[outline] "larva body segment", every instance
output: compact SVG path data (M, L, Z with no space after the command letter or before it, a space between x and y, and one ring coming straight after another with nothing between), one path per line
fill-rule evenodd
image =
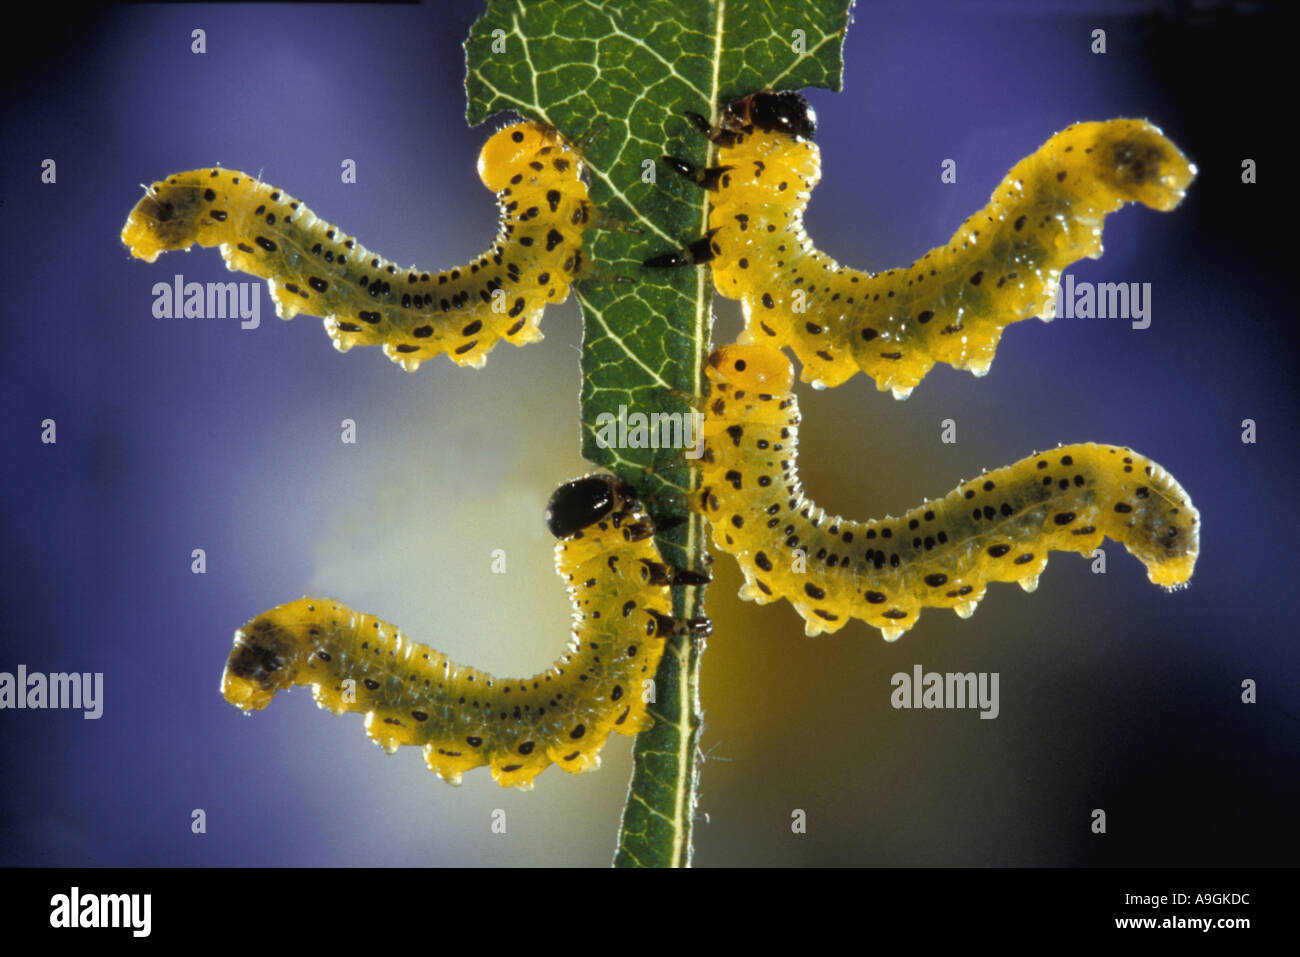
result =
M575 613L570 644L550 669L528 678L501 678L454 663L428 646L412 642L392 625L326 598L306 598L273 608L239 628L221 681L225 700L246 711L264 708L278 690L309 684L318 704L334 713L363 712L367 733L389 753L404 745L421 746L431 769L450 783L459 783L463 772L487 764L499 785L530 789L535 776L552 763L574 773L598 768L600 750L610 733L634 734L654 723L646 708L643 683L654 678L667 637L680 627L704 628L701 622L682 623L671 617L670 570L660 561L649 517L628 486L608 475L595 475L566 484L551 498L550 525L559 538L555 551L556 569L566 582Z
M517 123L494 134L482 148L478 169L484 185L497 193L501 214L499 234L492 245L471 263L438 273L402 268L365 248L352 236L322 220L297 199L240 171L212 168L178 173L154 184L131 212L121 235L134 256L153 263L161 252L187 249L193 244L219 247L229 269L267 279L279 316L288 320L301 313L321 316L336 348L344 352L357 345L381 345L386 355L410 372L424 361L444 352L456 363L481 368L487 353L501 339L520 346L540 339L539 322L546 304L564 302L583 262L582 239L590 213L580 158L554 131L537 123Z
M1165 212L1178 205L1197 170L1150 122L1132 119L1077 123L1057 133L1033 154L1017 163L993 192L988 206L969 217L946 244L931 250L909 266L873 274L845 267L817 249L804 230L804 211L821 174L811 109L797 94L753 94L733 104L724 112L723 129L715 133L721 174L712 179L710 259L715 286L722 295L742 301L747 322L741 342L790 347L802 364L801 379L818 387L837 386L860 370L903 399L937 361L985 375L1006 325L1036 315L1053 319L1059 276L1072 262L1102 254L1101 233L1105 216L1134 201Z
M827 514L804 493L797 470L798 405L792 392L793 372L783 354L767 347L734 345L713 352L706 369L712 388L706 407L701 485L696 505L711 523L716 547L735 555L746 580L740 597L763 603L788 599L805 620L807 635L836 631L854 617L881 629L886 640L895 640L915 623L923 606L948 607L967 618L993 581L1015 582L1032 592L1052 550L1091 554L1106 536L1119 542L1145 564L1151 582L1171 588L1188 582L1199 548L1199 515L1180 485L1158 465L1127 448L1095 444L1065 445L966 481L943 498L927 502L896 518L859 522Z

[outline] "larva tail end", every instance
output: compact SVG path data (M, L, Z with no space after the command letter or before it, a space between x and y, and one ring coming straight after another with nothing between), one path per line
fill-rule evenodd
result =
M132 210L121 232L121 239L135 257L153 263L161 252L187 249L200 239L200 216L206 207L203 197L201 171L177 174L152 185Z
M221 678L221 693L230 704L246 712L264 709L269 703L277 689L266 690L255 683L231 674L228 668Z
M229 703L246 711L264 709L279 690L290 687L295 683L300 655L299 643L290 630L281 627L276 621L273 610L253 620L236 632L234 642L222 677L221 688L223 696Z
M1180 528L1173 525L1164 526L1161 530L1163 540L1181 539L1184 544L1161 545L1161 554L1154 558L1133 552L1147 565L1149 581L1172 592L1187 586L1193 574L1199 551L1198 520L1194 518L1191 523L1183 523Z
M1170 590L1186 585L1192 576L1199 551L1200 517L1190 498L1177 481L1156 463L1139 459L1135 467L1147 476L1146 482L1138 482L1131 492L1125 489L1121 503L1128 511L1115 513L1117 528L1114 534L1147 568L1149 581Z
M1148 568L1148 577L1151 582L1162 587L1171 592L1183 589L1189 585L1196 559L1195 553L1158 565L1154 565Z
M1159 128L1144 120L1132 119L1117 119L1096 125L1096 135L1092 146L1102 163L1101 174L1122 198L1162 211L1173 210L1181 201L1198 171L1177 146L1162 134Z

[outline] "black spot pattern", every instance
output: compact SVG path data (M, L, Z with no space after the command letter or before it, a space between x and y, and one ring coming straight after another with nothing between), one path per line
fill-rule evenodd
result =
M705 406L707 440L702 456L700 510L713 526L716 547L735 555L747 580L741 596L764 601L780 598L790 601L804 619L808 634L837 630L852 618L863 619L894 639L915 622L924 606L950 607L963 616L971 613L991 582L1018 582L1028 591L1035 586L1049 551L1067 550L1089 555L1107 535L1122 543L1146 564L1153 582L1170 585L1185 581L1196 558L1198 517L1181 488L1160 469L1126 449L1096 445L1067 446L1048 456L1034 456L963 483L943 498L927 502L897 517L862 523L824 512L803 491L797 468L799 409L790 387L794 375L785 357L769 347L736 345L717 350L705 366L712 390ZM1158 479L1162 495L1152 494L1147 469ZM1143 481L1125 477L1136 462Z
M497 190L502 211L500 232L492 246L469 264L439 273L401 267L366 249L340 229L320 220L297 199L242 173L210 169L176 174L157 184L132 212L121 235L136 256L152 262L160 252L199 246L221 246L231 268L270 280L277 311L285 319L300 314L322 315L337 349L376 345L410 371L428 359L444 353L461 365L482 366L487 353L502 337L519 346L540 339L538 325L545 305L566 300L572 279L581 272L583 228L590 217L580 158L551 131L537 124L521 123L495 134L484 147L480 168L485 183Z
M1126 119L1077 124L1058 133L1010 170L986 207L970 216L948 240L906 267L873 274L847 268L816 248L804 230L804 208L821 175L819 151L811 141L811 124L798 136L787 127L755 125L751 96L727 106L715 137L718 165L733 171L703 184L710 189L710 267L719 293L745 302L749 340L790 347L800 359L802 380L834 387L861 370L902 398L939 362L981 374L988 370L1005 326L1034 316L1053 296L1055 277L1070 264L1101 251L1091 225L1129 201L1167 210L1177 204L1195 172L1176 147L1145 121Z
M405 744L420 746L431 769L454 783L464 771L487 764L501 785L526 787L552 762L573 773L595 768L599 751L611 732L632 734L652 723L642 695L643 682L652 680L668 641L694 627L671 617L670 571L659 558L649 517L628 486L609 475L594 475L564 485L551 501L567 503L565 516L557 525L556 570L568 584L575 617L571 644L550 669L528 678L502 678L455 664L428 646L413 644L392 625L328 599L303 599L272 609L240 628L222 681L225 698L244 710L264 707L278 689L309 684L323 708L366 713L368 734L389 751ZM579 497L593 504L579 516L572 505ZM643 569L656 568L648 584Z

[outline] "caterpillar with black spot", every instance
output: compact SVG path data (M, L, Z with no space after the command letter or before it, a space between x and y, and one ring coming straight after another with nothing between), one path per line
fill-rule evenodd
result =
M500 339L520 346L543 338L538 327L545 305L564 302L583 264L583 233L591 213L580 157L553 129L537 123L516 123L491 135L480 153L477 170L484 185L497 194L501 228L491 247L467 265L436 273L402 268L365 248L344 231L321 220L297 199L240 171L211 168L178 173L153 184L132 211L120 235L134 256L153 263L161 252L188 249L191 245L219 246L229 269L267 279L279 317L288 320L300 313L321 316L335 347L343 353L355 346L381 345L385 354L408 371L444 352L457 364L482 368L486 355Z
M1153 124L1137 119L1076 123L1053 136L1034 153L1016 164L994 191L988 205L968 218L947 244L931 250L909 266L874 274L847 268L816 248L804 230L804 211L821 174L813 110L798 93L754 93L727 106L716 131L697 113L690 117L717 145L718 166L700 170L675 157L663 157L673 168L711 190L710 233L681 252L652 257L646 266L668 267L708 261L718 293L742 301L746 325L740 342L790 347L802 365L801 379L817 388L838 386L860 370L902 399L938 361L982 376L988 371L1004 327L1039 314L1046 321L1054 317L1059 276L1070 263L1102 255L1101 232L1105 216L1132 201L1166 212L1178 206L1197 168Z
M942 499L928 501L900 516L861 522L827 514L804 493L797 470L798 406L793 392L793 369L783 353L768 347L735 345L714 351L705 367L712 391L706 401L700 487L695 506L710 522L716 547L735 556L746 579L740 597L762 603L788 599L805 621L807 635L837 631L855 617L881 629L884 639L894 641L914 625L923 607L948 607L964 618L972 614L991 581L1017 582L1027 591L1034 590L1051 550L1092 554L1106 536L1122 544L1146 566L1151 582L1173 589L1189 581L1199 550L1199 514L1180 485L1157 464L1127 448L1094 444L1064 445L962 483Z
M707 619L674 619L669 588L674 583L702 584L708 577L663 564L653 540L654 525L630 487L612 476L597 473L565 484L552 496L547 513L548 528L558 538L554 558L574 606L571 643L550 669L528 678L501 678L456 664L428 646L411 642L395 626L326 598L305 598L270 609L237 630L220 685L225 700L246 711L264 708L279 690L309 684L319 706L334 713L363 712L367 734L390 754L403 745L421 746L430 769L455 785L465 771L487 764L499 785L530 789L536 776L553 763L574 774L599 767L599 751L611 733L633 734L653 724L643 683L653 680L668 637L688 630L707 635Z

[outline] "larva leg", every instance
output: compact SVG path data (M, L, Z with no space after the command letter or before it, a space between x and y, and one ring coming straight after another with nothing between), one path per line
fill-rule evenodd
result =
M803 491L797 470L798 405L792 392L793 372L783 354L762 346L729 346L714 352L706 369L713 389L706 406L705 445L697 506L712 525L716 546L736 556L747 581L741 597L761 602L788 599L805 620L808 635L837 630L856 617L881 629L886 640L894 640L915 623L922 607L949 607L964 617L972 613L990 582L1016 582L1033 591L1051 550L1090 554L1107 536L1122 544L1146 566L1151 582L1173 589L1188 582L1199 550L1199 515L1180 485L1157 464L1127 448L1092 444L1063 446L964 482L943 498L924 503L901 516L861 522L825 514Z
M542 338L538 325L546 304L564 302L574 279L584 273L583 236L591 214L579 156L553 130L536 123L519 123L495 133L482 148L478 169L484 185L496 193L502 214L499 234L491 247L469 264L438 273L402 268L366 249L342 230L318 219L304 204L284 192L237 171L213 168L176 174L154 184L131 212L121 238L135 256L153 263L161 252L187 249L194 244L219 247L230 269L267 279L279 315L287 320L301 313L321 316L336 348L344 352L356 345L380 345L392 360L412 372L426 359L445 352L457 364L482 367L487 353L501 339L519 346Z
M668 636L689 633L708 635L708 620L674 618L669 587L672 583L699 583L695 573L677 572L659 560L649 517L628 486L609 475L594 475L565 484L552 497L546 520L557 538L556 563L574 606L571 644L550 669L528 678L502 678L455 664L430 647L409 641L394 626L325 598L306 598L270 609L238 630L222 679L222 693L230 703L247 711L265 707L277 691L297 685L311 686L318 705L335 713L364 713L367 734L390 753L403 745L421 746L431 770L455 784L465 771L488 764L498 784L528 789L536 775L553 763L572 773L598 768L600 749L610 733L632 734L651 725L643 684L653 679Z
M706 190L716 191L724 174L731 170L731 166L697 167L682 159L666 155L661 160L676 172Z
M708 585L712 579L707 573L686 569L672 569L671 584L694 586ZM707 621L706 618L700 621Z
M678 251L647 258L642 264L647 268L672 268L705 264L713 260L714 254L711 244L712 231Z
M684 114L697 130L710 138L714 138L718 133L704 116L694 111L686 111Z

